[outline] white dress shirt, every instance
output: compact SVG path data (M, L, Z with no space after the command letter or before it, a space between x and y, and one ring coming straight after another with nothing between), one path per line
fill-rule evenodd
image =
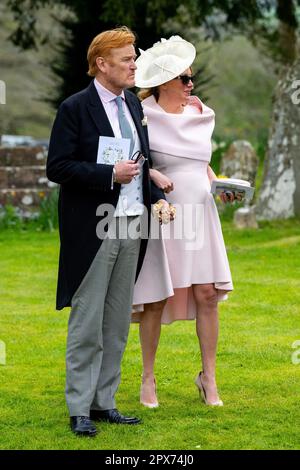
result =
M121 185L120 195L114 216L128 216L141 215L144 210L142 185L143 171L141 166L139 175L132 179L130 183ZM118 117L118 108L115 100L117 96L106 88L95 78L94 83L114 133L115 137L120 138L122 137ZM141 148L140 140L133 120L130 112L125 101L124 90L121 94L124 111L131 128L134 140L133 154Z

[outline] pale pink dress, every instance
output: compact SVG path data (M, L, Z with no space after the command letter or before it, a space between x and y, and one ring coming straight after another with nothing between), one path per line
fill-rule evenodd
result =
M218 300L226 300L228 292L233 289L231 276L218 213L210 188L207 169L211 156L211 137L214 126L214 112L193 96L182 114L168 114L156 103L156 99L152 96L143 101L144 113L147 117L151 154L153 161L153 167L169 177L174 182L174 190L166 195L167 200L177 207L177 217L171 224L162 226L159 239L154 235L149 240L143 265L134 289L132 322L138 321L146 303L151 303L168 298L162 317L162 323L170 323L176 320L194 319L196 315L196 306L191 285L213 283L218 291ZM152 229L156 230L154 222Z

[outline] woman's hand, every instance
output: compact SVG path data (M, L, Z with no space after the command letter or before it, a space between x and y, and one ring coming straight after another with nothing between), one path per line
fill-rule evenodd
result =
M243 201L245 195L245 191L233 191L227 190L229 191L223 191L223 192L219 194L219 196L222 202L226 204L227 202L232 203L236 200L239 202ZM210 166L208 164L207 171L208 176L210 183L212 185L212 181L218 179L216 175Z
M173 183L168 177L164 175L159 171L154 169L150 169L150 175L151 179L155 184L158 188L162 189L165 193L168 193L174 189Z
M222 202L226 204L228 202L232 203L235 200L235 196L234 192L230 191L223 191L219 196Z
M157 203L153 205L153 214L159 221L160 225L162 224L166 224L174 220L176 216L176 210L174 206L163 199L160 199Z
M243 201L243 200L245 193L243 192L228 191L224 191L219 195L222 202L225 203L229 202L231 203L235 201L236 200L239 202Z

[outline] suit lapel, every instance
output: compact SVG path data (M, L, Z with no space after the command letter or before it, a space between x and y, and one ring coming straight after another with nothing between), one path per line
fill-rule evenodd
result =
M97 128L99 135L108 136L114 137L114 133L100 98L93 82L91 82L88 88L88 94L89 98L87 104L87 108L90 115ZM134 99L125 90L125 96L126 102L136 127L143 151L147 153L147 142L141 120L141 116Z
M87 108L90 115L95 124L100 135L114 137L114 133L100 98L93 82L92 81L88 88L89 99L87 104Z

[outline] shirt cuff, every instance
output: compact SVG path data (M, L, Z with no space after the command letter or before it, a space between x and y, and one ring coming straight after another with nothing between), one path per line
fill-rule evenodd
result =
M116 180L116 171L114 167L113 168L112 172L111 185L111 190L115 189L114 188L114 183Z

